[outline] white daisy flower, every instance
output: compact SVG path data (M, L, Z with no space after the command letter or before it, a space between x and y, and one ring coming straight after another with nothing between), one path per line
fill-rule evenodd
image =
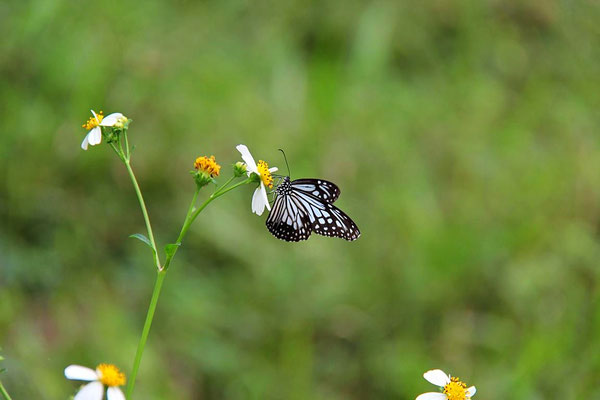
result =
M125 375L115 366L111 364L99 364L96 370L77 365L71 365L66 368L64 372L66 378L74 380L86 381L91 382L84 385L75 396L73 400L102 400L104 396L104 386L109 387L106 391L108 400L125 400L125 396L119 387L126 383Z
M246 164L247 170L247 175L249 176L254 173L260 177L260 185L255 191L252 198L252 211L258 215L262 215L265 207L270 211L271 210L268 199L265 187L273 188L273 178L271 174L279 169L275 167L269 168L267 162L260 160L257 164L246 146L242 144L235 147L241 154L242 158Z
M426 380L431 383L438 386L442 389L442 393L432 392L422 394L417 397L416 400L468 400L477 393L474 385L469 387L458 378L448 375L440 369L428 370L423 376Z
M81 145L82 149L87 150L88 145L96 145L101 143L102 135L101 126L107 126L111 127L117 124L124 116L120 113L114 113L110 114L105 117L103 116L103 112L101 111L97 114L92 110L90 110L93 115L82 127L86 128L89 132L83 141Z

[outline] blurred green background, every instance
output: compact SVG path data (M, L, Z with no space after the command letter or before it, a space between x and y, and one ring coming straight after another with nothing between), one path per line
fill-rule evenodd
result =
M129 373L155 277L148 248L127 236L145 228L126 170L106 145L80 150L89 109L122 112L134 120L129 134L136 147L133 161L161 247L176 237L195 186L188 173L196 156L215 154L228 178L231 164L240 158L234 146L244 142L257 157L284 168L278 148L286 149L293 177L322 177L336 182L343 191L337 204L356 220L363 234L356 243L318 237L294 245L274 239L250 209L251 187L235 191L212 204L192 228L167 277L133 397L140 399L409 399L434 388L421 377L425 370L438 367L477 386L480 399L600 399L600 290L599 286L600 168L600 6L598 2L542 1L525 2L436 0L431 2L287 1L134 1L78 2L54 0L10 1L0 3L0 340L6 371L0 377L15 399L65 399L78 387L63 377L63 368L72 363L91 366L112 361Z

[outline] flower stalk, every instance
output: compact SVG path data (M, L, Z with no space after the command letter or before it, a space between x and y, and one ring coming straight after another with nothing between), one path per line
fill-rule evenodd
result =
M160 260L151 225L148 213L142 193L134 173L131 167L129 158L124 158L124 163L128 172L135 190L143 215L148 235L154 255L155 265L160 272L163 268L160 263Z
M194 200L188 211L188 214L183 224L179 235L176 241L176 244L181 244L189 228L197 217L211 202L232 190L238 187L251 182L251 179L247 179L230 187L226 186L235 178L231 178L227 183L219 188L208 197L195 211L193 208L197 194L197 191L195 195ZM164 270L168 268L173 258L177 251L178 246L171 254L167 256L164 266Z
M152 296L147 313L146 318L136 353L132 370L128 383L126 391L126 397L130 398L133 392L135 381L139 368L156 309L163 283L168 269L175 254L179 246L175 246L174 251L167 256L164 266L158 269ZM231 179L214 192L196 209L194 209L200 189L196 188L180 233L175 244L181 244L190 226L201 212L214 200L228 192L238 187L251 182L251 179L247 179L230 187L226 186L234 179Z
M151 327L157 305L164 279L165 280L167 269L157 270L157 275L150 303L142 332L138 345L132 369L126 390L126 398L131 398L134 389L135 381L139 368L147 340Z
M1 381L0 383L0 393L2 396L4 400L12 400L11 396L10 396L5 388L2 383Z

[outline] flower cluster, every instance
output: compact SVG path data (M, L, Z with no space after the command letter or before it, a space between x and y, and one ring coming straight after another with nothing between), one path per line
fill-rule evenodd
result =
M211 182L215 182L213 178L219 175L221 167L220 165L216 163L214 155L210 157L203 156L196 159L194 165L195 170L191 171L192 176L193 175L197 185L199 189Z
M195 160L194 167L197 171L205 173L211 177L218 176L220 171L221 166L215 162L215 158L212 154L210 158L205 156L199 157Z
M122 113L112 113L105 117L102 111L96 113L92 110L90 110L93 116L88 119L81 127L86 128L89 132L84 139L81 145L83 150L87 150L89 145L96 145L101 143L103 131L102 132L102 127L114 127L118 129L123 129L128 120Z

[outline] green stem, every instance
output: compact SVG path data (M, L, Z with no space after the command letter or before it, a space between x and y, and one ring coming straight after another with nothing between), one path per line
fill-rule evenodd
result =
M232 177L228 179L225 183L217 188L214 193L217 193L230 184L236 177L237 176L232 176Z
M130 160L130 151L127 134L127 130L125 129L123 132L124 137L125 141L126 155L126 159L129 160Z
M214 200L228 192L244 184L250 183L253 180L247 179L232 186L228 188L224 188L234 179L232 177L226 184L222 186L218 189L212 194L191 214L188 210L188 215L187 215L179 235L175 243L181 244L189 228L199 214L209 204ZM167 269L176 253L178 248L176 248L174 252L165 260L164 269ZM197 195L197 191L196 193L193 204L195 204L195 199ZM193 206L190 206L191 211Z
M131 374L129 378L126 393L126 398L130 400L133 391L136 377L147 340L152 323L156 308L163 282L166 275L166 269L157 271L157 276L150 304L147 313L141 337L138 346Z
M4 398L6 400L12 400L12 399L0 381L0 392Z
M117 155L123 162L126 162L124 156L122 152L119 152L119 151L114 144L115 143L110 143L110 145L113 150Z
M125 159L124 162L129 174L136 192L143 215L145 222L149 239L152 245L154 252L155 264L159 271L163 269L160 264L160 260L152 229L147 210L141 191L135 176L128 159Z
M222 187L213 193L194 213L191 218L191 223L206 206L212 201L232 190L238 187L253 181L250 177L247 179L227 188Z
M200 191L200 188L196 187L196 189L189 207L185 218L184 223L189 219L192 214L194 210L195 205L197 200L198 195Z
M6 400L12 400L12 399L0 381L0 393L4 398Z
M135 356L134 363L127 387L126 392L126 398L130 399L134 389L135 381L154 316L162 285L171 261L178 248L167 258L163 267L161 268L157 256L157 265L159 268L157 272L157 277L142 333ZM181 243L190 226L198 215L210 202L241 185L251 182L251 179L247 179L226 189L226 187L232 180L231 178L227 183L216 190L198 209L193 210L200 190L196 189L190 205L183 225L176 243ZM126 165L136 189L147 225L149 237L155 249L156 249L147 213L142 196L128 161Z
M180 243L189 228L200 212L214 200L228 192L244 184L251 182L251 179L247 179L224 190L222 189L218 190L210 195L208 199L204 201L186 222L183 227L177 240L178 243Z

